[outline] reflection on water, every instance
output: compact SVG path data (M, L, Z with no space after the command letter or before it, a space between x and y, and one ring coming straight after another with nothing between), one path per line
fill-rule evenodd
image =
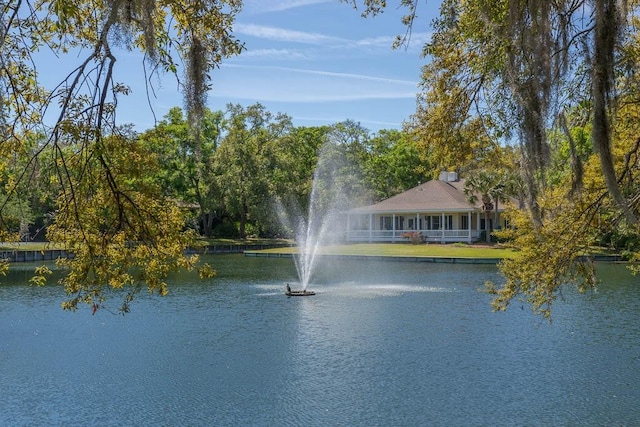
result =
M175 276L168 298L140 296L131 313L124 317L101 312L91 317L89 309L70 314L59 309L60 289L36 288L26 285L27 274L15 271L0 284L0 379L4 396L0 405L0 425L483 425L639 425L640 373L640 297L634 279L619 266L602 265L599 272L604 281L597 292L579 296L568 289L554 308L554 322L549 324L514 305L507 313L491 313L488 296L478 291L486 279L499 280L495 267L392 262L332 261L310 288L318 293L314 297L284 297L284 282L295 282L295 270L290 260L253 258L230 255L212 258L219 277L204 283L189 273Z

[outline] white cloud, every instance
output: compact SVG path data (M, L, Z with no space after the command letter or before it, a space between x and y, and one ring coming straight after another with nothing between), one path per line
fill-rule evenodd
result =
M345 102L350 101L384 99L416 99L417 83L413 81L350 73L343 73L282 67L229 65L222 66L216 83L215 78L212 96L216 97L254 100L264 102L269 101L303 103Z
M366 38L354 41L353 43L353 47L377 47L385 49L390 49L394 43L397 36L405 37L405 34L399 34L392 36L382 36L371 38ZM421 32L413 32L406 35L407 39L406 42L407 46L402 46L401 49L414 50L421 50L424 45L430 41L431 37L431 33Z
M409 48L415 48L421 49L425 44L431 42L432 34L431 32L412 32L406 36L408 36Z
M385 83L412 86L414 89L417 85L417 82L408 80L393 79L382 77L359 74L351 73L342 73L319 70L302 69L276 66L256 66L233 64L223 64L222 67L254 69L259 69L290 72L291 73L312 74L337 78L344 79L367 80L375 82L383 82Z
M395 39L395 36L378 36L380 37L362 39L352 42L356 47L360 47L364 46L369 47L382 47L388 50L392 45Z
M334 116L322 116L312 117L301 115L293 117L295 121L311 122L328 123L339 123L348 119L344 117ZM374 120L366 118L349 118L362 124L371 124L380 126L385 127L399 127L402 123L398 122Z
M251 13L257 14L275 12L287 10L295 8L308 6L316 4L328 3L337 0L244 0L244 9Z
M273 41L294 43L321 46L329 46L333 48L339 47L345 49L378 48L385 51L390 51L397 35L372 37L355 40L331 36L326 34L285 29L276 27L251 24L236 23L234 27L234 32L243 35ZM414 32L409 35L408 44L408 49L415 50L419 50L431 39L431 34L422 32Z
M347 40L318 33L305 32L267 26L238 23L234 25L234 33L270 40L319 45L338 42L343 43Z
M257 49L253 50L250 48L242 53L242 58L257 58L278 59L280 58L289 60L294 59L309 59L309 56L302 52L294 50L288 49Z

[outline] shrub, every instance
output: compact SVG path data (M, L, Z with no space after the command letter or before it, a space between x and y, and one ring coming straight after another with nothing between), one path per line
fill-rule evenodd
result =
M419 244L424 242L424 238L421 232L404 232L402 236L403 238L408 240L411 244Z

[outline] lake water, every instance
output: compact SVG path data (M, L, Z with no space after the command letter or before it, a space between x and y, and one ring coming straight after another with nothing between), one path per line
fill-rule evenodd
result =
M93 317L88 307L74 313L60 310L61 290L55 287L35 288L26 284L30 272L18 265L0 284L0 426L126 426L452 426L640 425L640 294L637 281L620 265L599 265L602 282L597 292L580 295L567 288L563 299L556 302L551 325L515 303L506 313L492 313L488 296L478 291L486 279L499 280L495 266L481 266L398 262L336 261L324 267L312 287L317 296L285 298L283 282L295 280L295 268L289 259L246 258L238 254L211 258L219 277L203 282L190 273L175 277L167 298L140 296L125 317L102 310Z

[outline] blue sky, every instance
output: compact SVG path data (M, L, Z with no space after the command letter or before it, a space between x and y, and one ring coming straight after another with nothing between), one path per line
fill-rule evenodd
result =
M421 49L430 36L429 25L438 11L440 0L419 2L418 19L414 26L409 47L395 50L391 48L395 36L404 34L406 30L400 20L405 11L390 5L382 15L365 19L347 4L334 0L245 0L243 12L237 17L234 34L245 43L246 49L241 55L226 60L220 68L212 72L213 89L208 96L208 107L214 110L224 110L228 103L248 106L260 101L271 113L283 112L292 117L295 126L317 126L351 119L374 132L383 129L399 129L414 111L421 66L425 60L420 57ZM153 127L153 116L148 107L140 67L140 56L130 52L117 65L120 69L118 80L127 82L134 92L126 99L119 98L119 121L135 124L138 131ZM184 106L173 76L164 76L160 82L151 103L159 120L173 106Z

